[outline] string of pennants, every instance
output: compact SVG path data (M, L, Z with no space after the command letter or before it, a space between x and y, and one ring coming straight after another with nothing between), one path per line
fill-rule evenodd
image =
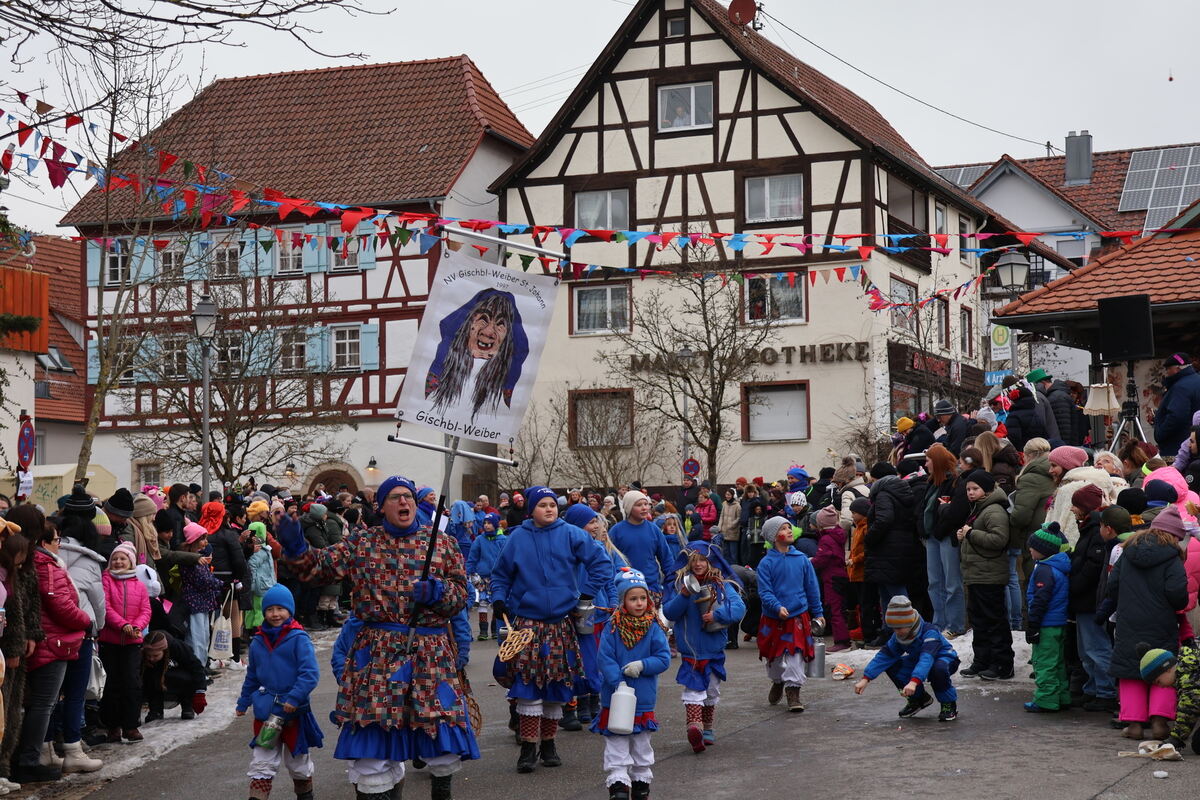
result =
M307 219L323 212L339 217L342 236L325 236L246 221L246 227L256 232L254 241L268 253L276 245L347 252L355 239L359 248L377 249L387 241L395 250L408 244L415 234L422 255L440 241L457 248L440 229L449 224L480 232L493 228L505 235L528 234L541 246L555 233L567 249L584 239L634 246L643 240L658 249L721 245L732 252L741 252L753 244L763 257L778 248L791 248L800 253L848 253L867 262L876 251L893 254L919 250L951 255L950 238L959 237L959 252L980 255L1013 249L1017 246L965 247L966 239L981 244L993 236L1012 236L1026 247L1045 233L1020 231L965 233L833 234L840 244L818 242L827 235L777 232L729 233L589 229L509 223L497 220L466 219L426 213L399 212L292 197L271 187L238 189L207 184L210 177L227 184L254 186L220 169L193 162L85 120L81 114L66 114L60 119L66 131L85 123L91 133L106 132L117 142L141 149L156 160L157 174L152 177L129 172L110 171L38 130L44 123L29 124L0 109L0 117L15 125L17 142L0 153L0 170L7 174L22 161L26 174L33 175L41 163L53 188L61 188L72 174L82 172L105 192L126 188L141 196L156 198L170 218L196 214L203 230L214 224L235 225L240 221L230 215L250 209L252 214L274 209L281 223L296 212ZM914 302L894 303L868 278L864 263L837 267L762 273L794 285L798 274L806 274L812 287L818 280L861 281L873 312L906 307L914 313L940 297L951 295L956 299L978 287L993 268L958 285L944 288ZM599 265L505 251L505 261L516 255L525 271L537 259L544 272L586 277L598 270L639 275L676 275L679 271ZM746 276L738 272L706 272L696 277L719 278L724 288L730 281L743 285ZM1103 238L1116 238L1129 245L1141 231L1099 231ZM169 239L134 239L133 245L163 250L173 242ZM120 238L91 240L115 251L126 246ZM34 110L42 116L56 107L34 98ZM178 164L183 172L183 182L162 177ZM928 235L931 246L906 245L901 242ZM354 233L365 220L379 229L374 233ZM1055 233L1051 236L1084 239L1087 232ZM16 151L32 139L36 154ZM30 95L18 91L22 106L28 107ZM1161 228L1147 233L1192 230ZM490 247L472 244L483 256ZM200 240L201 247L211 246L211 240ZM257 232L266 232L269 238L259 239Z

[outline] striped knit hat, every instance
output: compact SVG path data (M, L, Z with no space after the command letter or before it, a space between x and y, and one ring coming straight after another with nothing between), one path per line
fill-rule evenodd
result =
M1044 524L1028 537L1028 546L1044 557L1049 557L1064 551L1068 547L1066 538L1062 533L1058 523L1053 521Z
M897 595L891 599L886 610L885 622L888 627L894 630L905 630L920 622L920 615L913 607L909 598L903 595Z
M1136 652L1140 654L1139 670L1143 680L1152 682L1164 672L1176 665L1176 655L1165 649L1151 648L1145 643L1139 643L1136 647Z

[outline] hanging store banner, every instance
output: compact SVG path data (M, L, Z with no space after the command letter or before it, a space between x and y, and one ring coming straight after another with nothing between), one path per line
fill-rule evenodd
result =
M491 443L507 442L516 437L529 402L553 312L559 279L551 275L532 275L485 262L459 252L449 251L442 256L423 316L395 415L403 422L424 425L448 434Z

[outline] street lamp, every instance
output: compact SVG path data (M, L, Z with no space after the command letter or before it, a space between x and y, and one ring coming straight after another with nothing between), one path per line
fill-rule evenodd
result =
M689 408L688 382L681 373L681 383L683 387L683 415L684 421L682 447L683 462L689 460L690 454L688 430ZM682 372L686 373L690 368L696 354L686 345L676 354L682 365Z
M996 262L994 268L999 284L1010 296L1014 302L1019 296L1020 292L1026 288L1029 276L1030 264L1029 260L1022 254L1013 250L1009 250L1004 252ZM1013 375L1016 376L1019 370L1018 363L1018 341L1017 337L1010 327L1010 357Z
M210 473L210 413L211 409L210 370L211 344L216 331L218 314L217 308L209 295L203 294L193 309L192 316L196 335L202 342L202 455L201 498L207 499Z
M297 475L296 466L293 462L288 462L285 468L285 476L290 480L295 479Z

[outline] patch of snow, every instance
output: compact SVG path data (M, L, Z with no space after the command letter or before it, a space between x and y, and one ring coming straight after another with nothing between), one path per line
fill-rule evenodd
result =
M985 696L989 695L992 690L1015 684L1032 685L1033 681L1029 677L1032 646L1025 642L1023 632L1015 631L1013 635L1014 667L1014 678L1006 681L984 681L976 679L965 679L956 677L955 684L960 691L964 689L975 689ZM850 686L861 677L864 669L879 650L866 648L826 655L826 670L831 671L839 662L855 668L855 674L843 681ZM973 631L969 631L949 641L958 654L961 670L971 665L973 657Z

